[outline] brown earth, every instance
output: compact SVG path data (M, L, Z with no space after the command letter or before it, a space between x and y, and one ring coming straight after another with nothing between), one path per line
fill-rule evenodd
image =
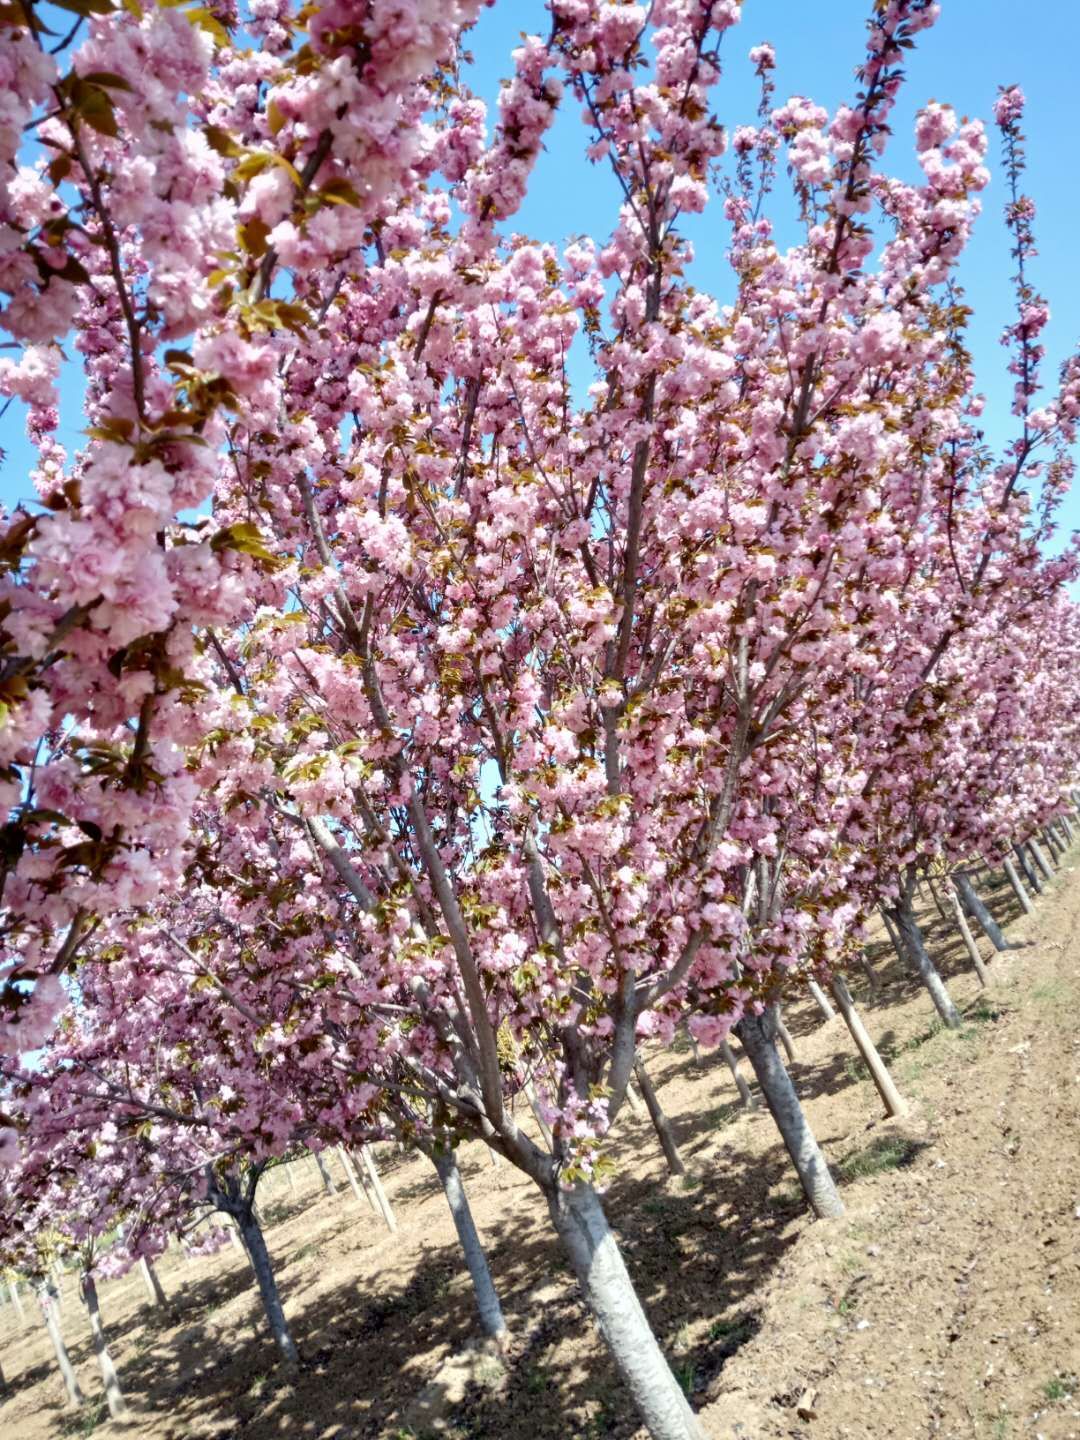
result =
M875 1002L860 976L856 997L912 1108L910 1119L887 1122L838 1020L824 1025L811 1002L792 1005L787 1019L799 1051L794 1073L812 1123L840 1178L848 1211L840 1221L809 1222L770 1118L743 1113L720 1057L677 1048L652 1054L648 1066L679 1137L690 1175L669 1182L645 1115L619 1118L621 1170L607 1201L637 1287L674 1367L715 1440L841 1440L845 1437L1062 1440L1080 1436L1080 895L1074 850L1032 919L1023 919L1005 886L980 885L1019 948L991 960L992 987L981 991L956 938L930 908L924 914L933 948L966 1019L959 1034L939 1030L928 998L902 973L883 940L870 948L886 988ZM449 1440L644 1440L605 1353L594 1336L530 1182L471 1144L460 1160L514 1338L506 1366L478 1346L468 1284L436 1177L426 1161L382 1149L381 1164L400 1227L396 1238L346 1189L326 1199L311 1160L295 1167L300 1189L292 1195L280 1174L270 1184L268 1241L305 1368L292 1388L280 1376L244 1258L230 1251L189 1263L173 1252L158 1267L174 1307L169 1315L149 1307L139 1274L100 1285L102 1309L134 1418L124 1425L107 1420L84 1316L68 1275L62 1320L89 1405L69 1413L44 1330L27 1295L28 1330L20 1332L10 1303L0 1309L0 1358L8 1387L0 1407L3 1440L219 1437L405 1440L439 1434Z

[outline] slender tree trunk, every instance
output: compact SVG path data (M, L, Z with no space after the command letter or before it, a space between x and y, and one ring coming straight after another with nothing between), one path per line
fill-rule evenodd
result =
M1038 871L1032 864L1024 847L1019 844L1013 844L1014 855L1020 866L1020 870L1032 891L1036 894L1042 894L1043 886Z
M989 976L969 926L957 891L952 885L947 884L947 897L952 907L955 922L960 931L964 944L981 984L985 987L989 982Z
M101 1319L95 1280L92 1275L84 1274L81 1283L82 1294L88 1313L93 1347L101 1373L109 1412L114 1419L126 1418L127 1410L115 1366L108 1348Z
M889 1115L895 1117L906 1115L908 1108L898 1090L886 1065L864 1025L842 976L836 975L833 979L831 988L841 1014L860 1053Z
M797 1056L793 1040L784 1022L779 1005L777 1005L775 1013L777 1033L785 1051L788 1064L796 1063Z
M756 1101L746 1081L743 1077L738 1066L738 1059L726 1040L721 1043L720 1049L730 1071L745 1109L750 1110L756 1109Z
M962 901L969 914L976 920L997 951L1004 951L1010 947L991 912L978 895L969 875L963 871L957 871L954 878Z
M1034 913L1034 908L1029 897L1023 887L1016 869L1011 860L1006 856L1003 861L1003 868L1010 884L1024 912L1029 915Z
M392 1233L396 1233L397 1225L395 1216L380 1179L370 1147L366 1145L361 1147L360 1153L366 1169L368 1178L374 1191L379 1210L388 1228Z
M339 1159L351 1188L358 1203L365 1200L370 1210L375 1211L375 1204L365 1184L361 1184L361 1179L344 1147L339 1147L338 1151Z
M298 1353L285 1316L269 1254L262 1231L252 1215L242 1215L238 1220L258 1287L269 1328L287 1369L295 1370L299 1363Z
M329 1196L336 1196L336 1188L331 1175L320 1153L318 1152L312 1152L323 1184L325 1194Z
M1063 814L1058 817L1058 822L1062 829L1066 847L1071 846L1073 839L1073 826L1068 816Z
M908 961L898 932L888 911L885 907L881 907L880 913L890 940L896 954L904 968L908 968Z
M472 1282L477 1306L483 1331L502 1349L506 1347L508 1337L507 1327L485 1254L476 1229L458 1165L452 1151L440 1150L431 1156L450 1209Z
M18 1279L13 1274L8 1281L8 1287L11 1301L19 1317L20 1328L26 1328L26 1317L18 1287Z
M836 1217L845 1211L824 1157L806 1118L792 1082L775 1045L776 1011L770 1008L761 1015L745 1014L739 1023L737 1030L761 1090L797 1172L808 1201L817 1218Z
M625 1093L627 1103L632 1113L640 1114L641 1103L631 1083L628 1080Z
M663 1110L641 1058L636 1058L634 1064L634 1073L658 1138L670 1173L674 1175L685 1175L685 1167L681 1159L668 1118Z
M947 922L947 913L942 903L932 877L928 875L926 878L926 883L936 908L942 921Z
M552 1149L552 1134L542 1115L536 1090L533 1082L530 1080L525 1083L525 1091L526 1097L547 1148Z
M881 989L881 983L865 951L860 948L859 955L859 964L870 986L871 991L874 996L880 995Z
M808 981L808 988L825 1021L830 1023L835 1017L836 1013L822 988L815 979L811 978Z
M156 1306L164 1306L166 1302L166 1297L155 1267L152 1262L143 1257L140 1261L140 1269L150 1299Z
M57 1363L63 1379L70 1407L81 1407L86 1401L80 1387L60 1330L57 1308L53 1297L47 1291L39 1292L39 1300L46 1327L55 1352Z
M493 1147L486 1146L491 1163L494 1168L499 1168L502 1163L502 1159L498 1153Z
M579 1185L568 1189L552 1188L547 1194L550 1213L585 1298L616 1365L633 1398L652 1440L706 1440L705 1434L686 1397L667 1364L637 1296L596 1192L588 1185Z
M245 1247L235 1226L229 1219L226 1219L226 1228L229 1238L231 1248L236 1251L243 1251Z
M892 917L904 942L904 947L910 958L908 963L925 985L944 1024L950 1028L956 1029L961 1027L961 1017L950 997L941 976L928 953L909 896L903 893L900 899L892 909Z
M285 1174L291 1194L295 1194L297 1190L297 1186L293 1168L292 1162L286 1162L284 1166Z
M1048 861L1044 852L1037 841L1033 838L1028 841L1028 846L1040 871L1048 882L1054 879L1054 869Z
M1063 849L1061 838L1052 824L1048 823L1041 828L1042 835L1055 868L1060 868Z

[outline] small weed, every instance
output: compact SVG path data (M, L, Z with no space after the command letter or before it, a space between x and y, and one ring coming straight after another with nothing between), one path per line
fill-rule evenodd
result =
M318 1243L313 1241L301 1246L290 1258L289 1263L297 1263L312 1258L321 1258L323 1253L321 1248Z
M1010 1422L1010 1418L1006 1413L995 1417L991 1423L991 1434L994 1440L1006 1440L1009 1434Z
M687 1173L680 1177L680 1187L685 1191L692 1191L702 1186L703 1182L703 1176L696 1174Z
M684 1353L691 1348L691 1330L688 1323L683 1323L675 1333L670 1346L673 1353L678 1354Z
M853 1057L849 1056L844 1058L843 1067L844 1074L852 1084L858 1084L866 1078L866 1073L862 1065Z
M912 1162L919 1148L914 1142L900 1138L889 1137L877 1140L867 1147L844 1158L837 1166L837 1172L843 1180L852 1181L864 1179L892 1169L901 1168Z
M769 1203L780 1209L790 1209L801 1205L804 1198L801 1186L796 1182L784 1182L769 1193Z
M107 1417L107 1403L103 1398L86 1404L73 1414L64 1417L60 1423L61 1433L66 1437L80 1437L89 1436Z
M248 1394L256 1399L261 1397L268 1386L270 1377L266 1374L257 1374L253 1378L249 1387Z
M1002 1009L992 1006L987 1000L980 1000L965 1014L965 1020L970 1024L979 1024L996 1023L1003 1015Z
M1077 1376L1069 1374L1053 1376L1043 1387L1043 1394L1046 1400L1051 1403L1071 1398L1078 1384Z
M744 1316L728 1320L718 1320L713 1322L708 1331L708 1339L714 1343L720 1342L732 1352L754 1335L755 1329L754 1323Z
M1030 992L1030 998L1038 1004L1057 1007L1070 999L1070 988L1063 980L1055 979L1034 986Z
M672 1209L671 1203L663 1197L655 1197L644 1201L641 1208L645 1213L662 1217L670 1213Z
M525 1387L528 1394L533 1395L539 1395L547 1389L550 1383L549 1376L539 1367L534 1367L527 1372L525 1379Z
M674 1373L680 1386L688 1397L692 1396L697 1385L697 1371L694 1362L688 1359L675 1369Z

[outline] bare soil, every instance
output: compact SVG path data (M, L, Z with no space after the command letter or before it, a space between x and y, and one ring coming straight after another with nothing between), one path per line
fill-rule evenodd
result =
M1080 1440L1080 889L1075 848L1032 918L1023 918L1005 885L986 874L979 887L1019 948L990 959L992 987L981 991L957 937L929 905L922 911L932 949L966 1018L959 1034L939 1030L929 999L900 968L883 936L870 953L885 986L877 999L859 976L855 995L912 1108L905 1121L886 1121L839 1018L826 1025L810 1000L791 1005L787 1018L799 1052L792 1073L844 1189L845 1218L810 1222L768 1114L744 1114L720 1056L677 1047L651 1053L648 1064L690 1171L684 1181L669 1181L645 1111L619 1118L619 1173L606 1202L640 1294L673 1365L714 1440L922 1440ZM45 1332L29 1294L25 1331L9 1303L0 1308L0 1361L8 1384L0 1405L3 1440L48 1440L93 1434L97 1440L310 1437L314 1440L600 1440L645 1440L553 1240L539 1197L525 1178L471 1144L459 1158L514 1338L505 1364L479 1345L469 1286L437 1179L427 1161L380 1146L380 1165L400 1226L396 1237L351 1192L335 1159L338 1196L325 1198L312 1160L295 1166L295 1194L279 1172L261 1198L287 1313L305 1362L293 1386L279 1372L245 1257L230 1250L190 1263L173 1251L157 1267L172 1304L167 1313L149 1305L139 1273L99 1286L103 1314L133 1416L125 1425L109 1421L73 1276L67 1277L61 1319L89 1405L68 1412Z

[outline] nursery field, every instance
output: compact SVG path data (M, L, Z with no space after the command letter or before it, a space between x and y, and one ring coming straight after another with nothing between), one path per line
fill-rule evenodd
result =
M991 959L991 986L980 989L955 934L928 905L920 913L930 948L965 1016L958 1033L938 1027L926 993L908 977L882 935L868 950L883 986L876 997L862 977L851 986L911 1108L907 1118L887 1121L839 1018L826 1024L810 1001L791 1005L786 1018L798 1052L792 1075L843 1188L846 1216L812 1223L768 1112L745 1113L718 1052L652 1048L645 1057L688 1169L682 1180L669 1178L644 1107L620 1115L608 1207L636 1286L673 1368L715 1440L839 1440L843 1437L1070 1440L1080 1431L1080 889L1075 846L1032 917L1022 917L1006 885L985 874L980 886L1017 947ZM280 1372L245 1256L237 1249L186 1262L174 1248L157 1265L170 1307L152 1307L138 1272L99 1284L102 1312L132 1418L112 1422L104 1408L84 1310L67 1275L61 1323L90 1405L70 1413L34 1301L26 1294L27 1329L8 1302L0 1312L0 1361L8 1385L0 1407L4 1440L224 1437L392 1440L591 1440L645 1436L588 1317L531 1183L473 1143L459 1160L513 1338L503 1359L480 1344L469 1281L435 1172L423 1157L377 1146L383 1179L398 1220L396 1236L350 1191L336 1159L327 1158L339 1191L327 1197L311 1158L294 1164L295 1190L277 1170L259 1188L268 1241L303 1367L292 1384Z

